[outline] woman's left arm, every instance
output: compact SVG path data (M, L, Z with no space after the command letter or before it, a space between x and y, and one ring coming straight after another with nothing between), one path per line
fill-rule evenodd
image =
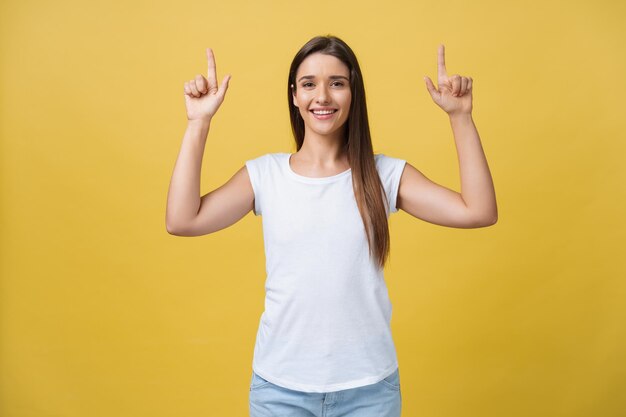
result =
M439 225L462 228L470 228L483 227L495 224L498 218L494 186L478 132L471 116L472 106L472 78L455 75L448 77L445 66L444 46L440 45L438 53L438 89L435 88L430 78L424 77L429 92L434 102L448 114L453 132L458 156L461 180L461 193L432 182L408 162L401 177L397 199L397 207L420 219Z

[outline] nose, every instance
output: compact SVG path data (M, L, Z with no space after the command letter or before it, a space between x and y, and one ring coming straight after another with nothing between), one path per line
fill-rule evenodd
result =
M320 91L318 96L317 98L317 102L320 103L324 103L324 104L328 103L328 101L329 95L325 86L322 86L319 91Z

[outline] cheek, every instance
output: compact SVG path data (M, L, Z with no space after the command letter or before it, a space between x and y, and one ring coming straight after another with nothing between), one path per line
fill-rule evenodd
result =
M308 95L301 93L294 99L300 108L306 110L310 102L310 97L308 97Z
M349 109L351 105L351 95L349 94L343 97L343 107L349 110Z
M348 113L349 114L351 107L351 102L348 98L343 104L344 110L344 112L347 118Z

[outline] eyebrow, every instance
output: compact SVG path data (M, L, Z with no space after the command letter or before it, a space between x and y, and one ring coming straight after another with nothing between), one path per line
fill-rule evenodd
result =
M331 79L340 79L342 78L348 81L350 80L346 77L342 75L332 75L328 77ZM316 77L313 75L306 75L301 77L298 80L299 83L302 79L313 79Z

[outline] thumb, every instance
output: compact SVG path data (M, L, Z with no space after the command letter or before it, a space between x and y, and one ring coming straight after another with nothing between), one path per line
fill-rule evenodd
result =
M434 95L438 92L434 85L429 77L425 76L424 78L426 85L427 88L432 97L434 98Z
M220 91L222 92L222 96L225 94L228 88L229 83L231 76L229 73L228 75L224 77L223 82L222 80Z

